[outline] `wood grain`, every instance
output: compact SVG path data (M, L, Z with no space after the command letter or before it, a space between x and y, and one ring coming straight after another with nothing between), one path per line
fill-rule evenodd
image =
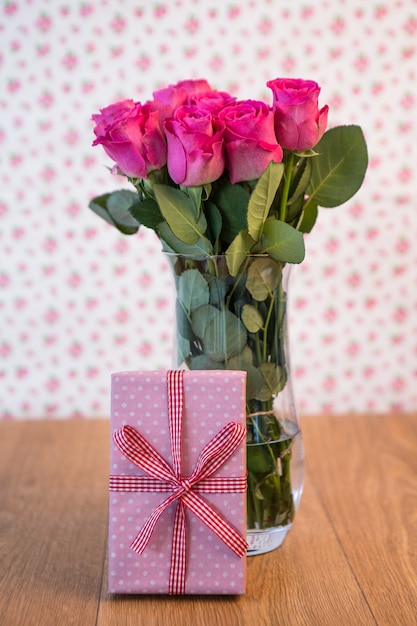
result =
M105 423L85 422L40 422L0 424L0 473L1 495L0 524L0 623L6 626L49 626L95 623L103 568L103 560L107 529L107 452L108 428Z
M417 415L392 416L354 416L336 421L331 417L322 417L314 421L304 421L303 428L308 444L308 458L309 470L328 517L378 624L390 626L411 626L417 624Z
M106 567L108 447L108 422L104 420L20 422L0 423L0 482L1 488L0 527L0 623L5 626L93 625L106 626L142 625L221 626L303 626L387 625L415 626L417 620L417 416L319 416L302 420L307 464L305 490L294 526L283 547L269 554L248 558L248 592L242 597L222 597L108 596Z

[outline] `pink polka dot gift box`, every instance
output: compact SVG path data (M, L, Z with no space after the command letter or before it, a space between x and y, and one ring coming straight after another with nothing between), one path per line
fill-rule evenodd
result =
M241 371L201 371L171 370L167 372L153 371L120 372L112 375L109 520L109 550L108 589L110 594L243 594L246 586L246 426L245 395L246 373Z

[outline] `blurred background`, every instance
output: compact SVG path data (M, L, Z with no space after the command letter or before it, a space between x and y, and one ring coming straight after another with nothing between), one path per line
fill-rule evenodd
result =
M330 105L329 126L354 123L364 128L371 163L363 187L351 201L335 209L322 209L314 231L306 239L306 261L293 269L290 298L290 339L295 393L299 414L362 412L412 411L417 409L417 68L417 0L368 1L346 0L177 0L161 2L118 1L2 0L0 18L0 411L1 419L92 417L109 415L110 374L115 371L168 368L171 364L173 309L170 274L155 235L145 229L131 237L123 236L87 209L90 197L129 185L109 172L110 163L101 147L93 148L91 114L119 99L147 100L156 89L186 78L206 78L214 88L245 98L272 100L266 81L283 76L312 79L321 85L320 106Z

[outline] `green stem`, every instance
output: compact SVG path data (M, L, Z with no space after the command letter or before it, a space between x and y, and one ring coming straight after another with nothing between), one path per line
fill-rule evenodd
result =
M253 518L251 526L252 528L255 527L255 521L261 524L262 517L262 513L260 501L256 496L256 488L257 484L256 477L250 472L248 472L248 483L249 487L248 492L248 497L251 498L251 501L253 513Z
M288 158L285 168L284 175L284 183L280 200L279 217L280 220L286 222L286 211L290 185L292 176L292 172L294 163L294 153L290 151Z
M208 266L208 271L210 275L215 275L218 279L219 275L218 267L217 263L216 258L211 259L210 257L207 264Z
M261 351L260 340L257 332L254 340L256 357L258 365L259 366L262 362L262 355Z
M236 280L234 280L232 288L226 299L226 305L227 309L230 309L230 303L234 293L238 285L242 279L242 278L246 278L246 269L250 261L251 260L247 257L237 276Z
M268 353L267 355L268 341L268 328L274 306L274 298L272 292L270 295L270 303L265 324L263 329L264 333L263 357L263 362L266 363L267 361Z
M285 337L284 339L286 320L286 294L281 285L276 294L276 308L275 329L273 342L273 346L277 348L278 353L274 355L274 361L286 371Z

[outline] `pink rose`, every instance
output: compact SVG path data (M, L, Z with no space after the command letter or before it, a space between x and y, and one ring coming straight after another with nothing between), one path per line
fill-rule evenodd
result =
M174 182L186 186L195 186L212 182L220 177L224 171L225 161L222 136L224 125L212 116L210 112L203 108L196 105L184 105L177 108L172 117L165 120L164 125L168 147L167 165L169 174Z
M222 92L215 90L210 90L210 91L198 93L193 95L188 98L188 104L196 104L205 108L215 114L225 107L236 102L236 98L226 92Z
M96 125L94 131L96 138L92 145L101 144L109 157L113 160L124 175L134 178L146 178L151 171L159 169L166 164L167 150L166 142L160 126L158 113L152 110L149 105L142 105L131 100L123 100L101 110L99 114L93 115L92 118Z
M160 112L160 116L161 120L170 117L174 114L175 109L184 104L190 104L189 98L197 94L212 91L209 83L204 79L190 80L182 80L175 84L153 92L153 96L152 107Z
M328 106L324 106L320 111L318 107L318 97L321 89L316 82L310 80L278 78L267 83L273 93L273 108L275 112L275 130L278 141L283 148L290 150L304 151L314 147L321 138L327 128Z
M229 172L230 179L233 184L240 181L258 179L271 161L280 162L283 155L282 148L277 142L274 129L274 112L262 101L245 100L226 107L219 112L219 117L225 124L224 138L227 157L226 165Z

